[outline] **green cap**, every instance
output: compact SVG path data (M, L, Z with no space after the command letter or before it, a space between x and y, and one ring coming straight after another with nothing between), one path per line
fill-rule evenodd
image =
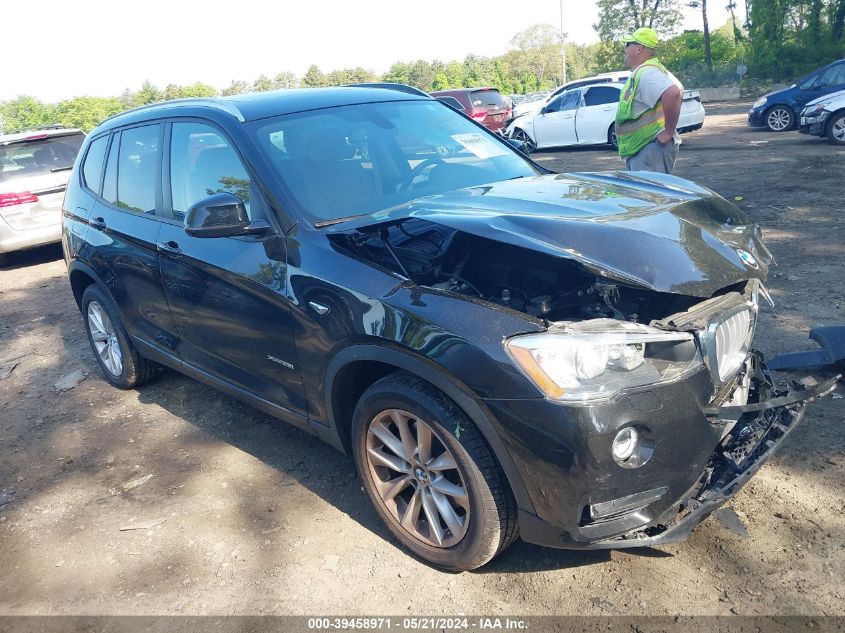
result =
M632 34L623 37L622 42L626 44L631 42L635 42L651 49L656 49L659 42L658 36L655 30L647 27L636 29Z

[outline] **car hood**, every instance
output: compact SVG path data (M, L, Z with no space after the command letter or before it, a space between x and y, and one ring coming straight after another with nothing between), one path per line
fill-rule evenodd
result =
M711 297L717 290L753 278L765 279L771 255L760 239L760 231L742 211L712 192L684 179L648 172L569 173L531 177L468 188L414 200L407 204L354 221L355 226L382 224L404 218L420 218L470 234L579 262L595 275L660 291L700 297ZM338 232L351 228L347 224L331 229Z
M831 101L841 99L845 99L845 90L841 90L836 92L830 93L820 97L818 97L808 102L805 107L815 105L821 102L827 101Z

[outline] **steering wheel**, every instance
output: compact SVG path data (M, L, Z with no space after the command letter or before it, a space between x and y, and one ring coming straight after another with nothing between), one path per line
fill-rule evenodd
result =
M428 158L417 165L409 172L398 187L397 191L405 191L411 188L415 179L426 170L444 164L444 162L441 158Z

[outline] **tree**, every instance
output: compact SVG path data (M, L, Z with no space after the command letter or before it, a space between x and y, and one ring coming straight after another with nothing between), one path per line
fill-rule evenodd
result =
M279 73L274 77L273 82L274 89L290 89L298 87L299 82L294 73L288 71L284 71Z
M274 89L274 85L271 79L262 73L252 84L252 91L256 92L260 92L269 91Z
M79 128L86 132L90 131L105 119L119 113L124 110L122 102L116 98L82 97L78 97L60 103L57 108L57 118L59 122L67 127Z
M0 127L5 132L11 130L38 127L58 122L55 106L47 105L32 97L26 96L20 96L13 100L0 104Z
M598 0L599 22L594 26L602 41L618 41L624 35L642 27L649 27L654 29L665 39L674 34L678 29L682 21L682 14L680 6L680 0Z
M409 84L410 68L409 64L401 62L395 62L390 68L382 77L382 81L392 83L396 83Z
M232 80L229 87L226 88L221 91L221 95L226 96L241 94L248 92L250 88L247 82L239 80Z
M311 65L302 79L301 83L303 87L321 87L327 85L326 78L317 65Z
M162 100L163 96L157 88L149 80L145 80L140 90L134 94L133 99L137 106L145 105L157 102Z
M688 3L691 8L701 8L702 14L704 39L705 61L709 71L713 71L713 65L711 51L711 42L709 26L707 15L707 0L694 0Z
M537 24L515 35L509 45L524 54L512 56L509 60L511 66L521 77L523 84L527 79L524 74L534 75L537 86L541 88L547 83L560 84L562 80L560 32L548 24Z

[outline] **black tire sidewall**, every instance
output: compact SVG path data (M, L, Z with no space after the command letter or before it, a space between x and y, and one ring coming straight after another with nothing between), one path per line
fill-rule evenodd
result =
M416 555L426 561L449 571L464 571L478 566L477 561L485 545L487 525L482 519L491 509L484 504L484 498L492 499L488 485L470 454L451 429L443 425L443 418L450 415L436 403L430 400L425 393L407 393L413 389L398 391L379 389L378 383L360 399L354 414L352 439L355 462L366 492L379 515L396 538ZM375 489L366 458L366 430L371 420L380 412L392 408L403 409L427 422L454 456L460 473L466 485L470 501L470 517L468 530L460 542L449 548L437 548L421 542L404 530L384 506ZM460 421L461 431L466 431L472 423L463 413Z
M131 345L121 319L113 302L100 288L92 284L84 292L81 306L84 326L94 357L105 379L115 386L125 389L134 387L137 372L137 355ZM110 319L115 330L122 357L121 361L122 369L120 376L115 376L105 367L96 350L88 321L88 307L93 300L97 302Z
M845 145L845 141L840 141L836 139L833 135L833 130L834 124L838 121L843 120L845 123L845 112L839 112L833 116L830 120L827 125L827 133L826 135L829 142L835 145Z

